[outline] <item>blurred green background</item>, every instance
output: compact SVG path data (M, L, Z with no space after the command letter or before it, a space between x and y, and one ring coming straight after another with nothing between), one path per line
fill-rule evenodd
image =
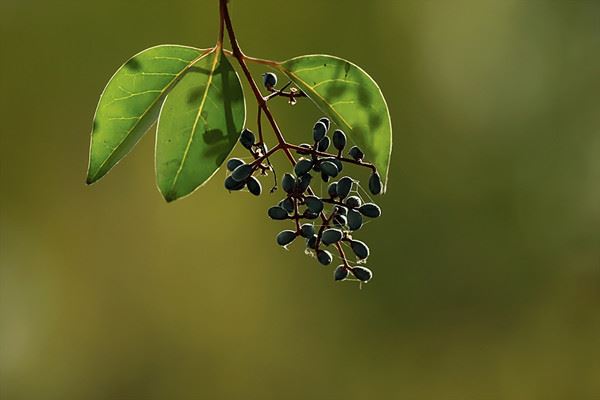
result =
M2 400L63 399L600 399L600 0L373 1L231 1L231 11L243 48L251 55L279 60L302 54L327 53L347 58L364 67L380 84L389 103L395 132L389 193L379 200L385 216L360 232L373 249L369 264L376 277L360 291L355 283L334 284L331 269L322 267L303 255L299 245L283 252L273 241L283 224L266 220L266 208L280 199L278 194L257 199L246 193L229 195L222 188L223 171L192 196L167 206L154 186L153 134L148 134L130 155L94 187L84 186L92 116L102 88L120 63L144 48L164 42L211 47L218 27L217 1L148 1L0 0L1 115L0 396ZM273 106L287 134L300 142L305 140L318 113L306 102L293 108L281 103ZM254 123L254 104L250 102L248 119Z

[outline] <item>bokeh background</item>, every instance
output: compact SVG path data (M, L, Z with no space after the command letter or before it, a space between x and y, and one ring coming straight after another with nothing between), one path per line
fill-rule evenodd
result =
M163 42L211 47L218 27L216 0L124 1L0 0L1 115L0 392L1 400L112 399L596 399L600 398L600 0L374 1L231 1L232 16L243 48L251 55L279 60L302 54L331 53L362 65L381 84L388 101L395 130L389 193L379 200L385 215L360 233L373 248L369 263L376 278L360 290L355 283L334 284L331 268L321 267L304 255L299 245L283 252L273 241L283 224L266 220L266 209L280 197L225 193L222 187L223 172L189 198L167 205L154 186L153 131L104 179L90 188L84 185L92 116L102 88L119 64L140 50ZM318 112L305 102L294 108L279 103L273 107L287 134L299 142L308 137ZM253 127L254 106L249 102L249 127Z

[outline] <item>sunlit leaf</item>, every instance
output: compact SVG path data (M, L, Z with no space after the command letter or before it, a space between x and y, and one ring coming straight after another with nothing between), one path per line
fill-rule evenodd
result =
M171 201L189 194L209 179L224 161L236 143L245 121L245 104L241 84L235 71L229 62L220 51L214 51L194 64L167 96L161 110L157 130L156 153L156 170L158 187L167 201Z
M103 91L95 114L92 131L87 183L93 183L103 176L132 149L142 136L156 121L160 107L168 90L185 74L188 68L208 51L189 47L173 45L163 45L144 50L133 57L117 70Z
M323 112L348 134L351 143L358 145L365 153L367 159L373 162L377 168L383 180L384 189L386 185L392 145L392 130L388 107L380 89L373 79L362 69L348 61L336 57L324 55L309 55L295 58L278 65L279 69L289 77L316 105Z

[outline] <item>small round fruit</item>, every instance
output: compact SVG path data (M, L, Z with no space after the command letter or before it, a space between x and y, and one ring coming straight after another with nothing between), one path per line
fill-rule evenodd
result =
M346 216L348 212L348 210L345 206L337 205L336 205L334 209L337 214Z
M262 188L260 183L258 179L252 176L251 176L248 180L246 184L248 189L250 193L256 196L258 196L261 194Z
M288 219L288 213L285 209L280 206L274 206L268 209L268 215L271 219L278 220L283 220Z
M348 227L351 231L355 231L361 228L363 223L362 216L358 211L354 210L349 210L347 215Z
M329 129L330 125L330 121L327 117L323 117L319 119L319 122L321 122L326 125L327 130Z
M287 173L283 176L282 181L282 187L284 191L288 193L292 193L294 190L296 182L296 179L291 174Z
M360 148L356 146L352 146L354 147L351 147L348 153L354 160L359 161L363 159L364 158L364 154Z
M245 182L252 173L254 169L252 165L250 164L243 164L239 166L232 172L231 177L235 180L239 182Z
M307 174L302 175L298 180L297 186L300 193L304 193L308 188L310 184L312 177L310 174L306 173Z
M367 282L372 278L373 274L368 268L359 266L354 266L351 271L355 277L359 280L363 282Z
M342 231L338 229L332 228L324 230L321 237L323 244L328 245L338 242L342 239L343 235Z
M378 173L376 172L375 172L370 176L368 184L370 192L374 195L377 195L381 193L382 189L382 184L381 179Z
M288 245L294 240L296 236L296 232L289 230L284 230L278 234L276 238L277 242L280 246L286 246Z
M340 265L335 269L334 274L334 280L336 281L340 281L346 279L349 273L348 268L344 265Z
M334 177L338 175L339 171L338 168L333 162L329 161L327 161L320 163L320 165L321 171L330 177Z
M347 223L347 217L344 215L335 215L333 220L334 224L335 224L341 227L346 225Z
M372 218L376 218L380 216L381 215L381 211L380 207L373 203L365 203L365 204L361 206L358 210L360 213L367 217Z
M289 213L292 213L294 210L294 201L290 198L289 197L284 199L279 203L279 207L280 206Z
M345 200L345 204L350 208L356 208L360 207L362 203L361 199L357 196L350 196Z
M266 72L268 73L263 74L263 83L266 88L271 88L277 85L277 75L271 72Z
M337 197L337 184L338 183L334 182L330 184L328 188L328 193L331 198L333 198Z
M347 177L343 177L338 181L337 186L337 192L338 196L340 199L344 199L350 192L351 191L353 182L351 178Z
M333 134L333 144L336 149L340 151L342 151L346 145L347 140L344 132L340 130L336 130Z
M244 161L238 158L233 158L229 160L228 161L226 166L229 171L233 171L234 170L239 166L245 163L244 162Z
M324 206L323 202L317 197L315 196L306 196L305 201L305 203L308 209L309 210L314 213L319 213L323 210Z
M369 248L364 242L357 240L352 240L350 245L353 251L359 260L361 260L365 259L369 256L370 252Z
M246 148L247 149L251 149L255 142L255 137L253 133L248 129L244 129L241 134L239 139L242 146Z
M309 210L305 210L303 214L303 218L310 220L313 220L318 218L319 214L317 213L315 213Z
M312 169L313 163L311 160L305 159L300 159L296 165L295 164L294 170L295 174L299 177L307 173Z
M317 236L316 234L314 235L308 239L306 244L307 248L314 249L316 249L317 240Z
M317 142L321 141L325 136L327 132L327 127L323 122L319 121L314 125L313 130L313 139L316 143Z
M227 177L224 184L226 189L230 191L236 191L240 190L244 187L245 183L246 182L239 182L232 178L234 177L228 176L230 177Z
M329 251L325 250L318 250L317 254L317 258L319 262L323 265L329 265L333 261L333 257L331 253Z
M308 144L304 143L303 143L298 146L302 148L302 150L298 149L299 150L296 150L298 154L307 155L308 153L309 155L312 150L312 146Z
M321 152L326 152L330 144L330 140L329 137L325 136L318 142L317 150Z
M325 181L325 183L329 182L330 178L330 176L325 173L326 172L321 171L321 177L324 183Z
M301 227L301 235L305 238L309 239L313 236L315 235L315 229L313 224L311 223L306 223L308 224L303 224Z

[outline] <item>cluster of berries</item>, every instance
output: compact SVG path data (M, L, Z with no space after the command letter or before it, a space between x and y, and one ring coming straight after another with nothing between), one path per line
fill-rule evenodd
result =
M326 118L321 118L313 127L313 144L287 145L293 150L302 156L295 164L293 173L287 173L282 177L281 186L287 196L268 210L268 216L274 220L292 220L296 229L281 231L276 238L278 245L286 247L298 238L304 238L307 253L316 257L319 263L330 266L335 257L326 247L333 246L337 249L343 263L336 268L334 274L335 280L344 280L351 274L363 283L369 281L372 276L371 270L362 265L350 266L343 249L343 245L347 245L354 254L358 263L364 263L370 253L369 247L362 241L354 239L352 235L362 227L366 218L378 218L381 214L380 208L372 202L365 202L359 192L360 186L358 181L348 176L343 176L339 180L330 182L334 178L338 177L342 171L345 162L369 167L372 171L368 183L369 191L374 195L380 194L382 190L381 178L374 167L364 161L364 153L355 145L347 151L347 158L343 155L347 142L346 134L340 130L334 130L331 140L327 134L330 128L330 121ZM240 190L246 187L253 195L261 194L261 184L253 174L263 172L272 167L263 163L269 153L263 143L255 143L255 135L245 128L240 137L241 144L252 153L254 161L247 163L238 158L232 158L227 163L227 169L231 172L225 181L225 188L231 191ZM329 182L326 193L318 197L310 186L316 172L324 182ZM332 143L336 150L334 154L326 153ZM318 219L322 220L320 224L313 223Z

